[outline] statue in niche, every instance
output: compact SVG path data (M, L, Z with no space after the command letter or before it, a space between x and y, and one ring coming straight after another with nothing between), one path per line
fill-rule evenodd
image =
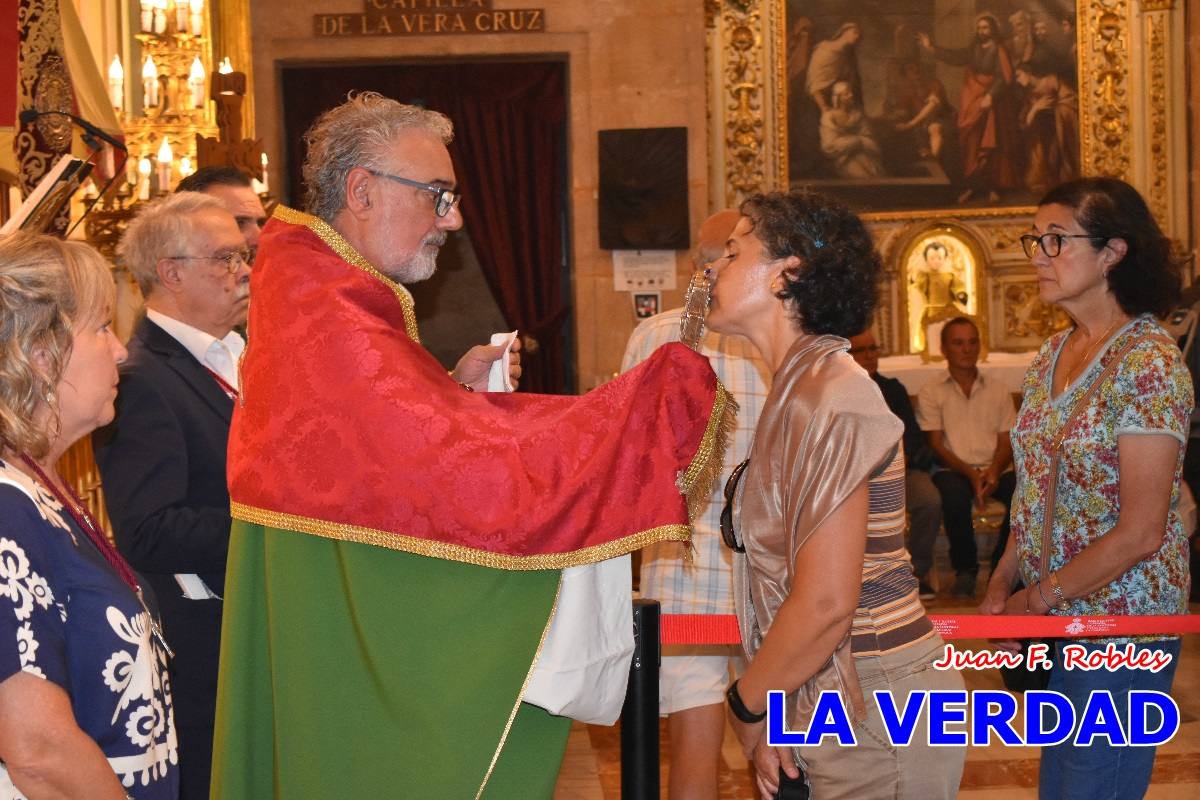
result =
M907 262L909 309L910 350L932 356L940 356L940 346L936 340L941 324L955 316L976 314L976 293L974 283L974 260L969 250L956 237L936 235L922 240L911 250Z

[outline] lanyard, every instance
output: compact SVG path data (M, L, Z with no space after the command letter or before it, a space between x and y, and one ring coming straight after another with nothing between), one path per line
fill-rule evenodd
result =
M228 398L232 401L236 401L239 396L239 391L230 384L217 372L205 364L205 368L218 384Z

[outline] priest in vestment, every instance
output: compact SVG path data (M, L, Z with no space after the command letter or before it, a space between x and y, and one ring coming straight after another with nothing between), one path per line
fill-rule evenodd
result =
M667 346L637 369L580 398L486 393L488 361L468 354L450 377L419 343L411 297L402 284L429 277L446 232L461 227L446 117L366 93L325 114L307 134L308 213L279 208L263 232L253 274L249 335L230 440L229 481L234 522L230 543L214 759L213 796L228 800L270 798L530 798L551 797L570 722L521 701L553 615L563 568L611 558L660 540L688 540L688 500L701 501L720 466L723 436L735 408L704 359L681 345Z

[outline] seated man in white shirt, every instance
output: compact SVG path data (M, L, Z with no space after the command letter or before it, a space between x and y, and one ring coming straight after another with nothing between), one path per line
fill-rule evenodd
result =
M947 375L924 386L918 394L917 417L942 468L934 473L933 480L942 497L943 523L949 539L951 562L957 574L952 595L957 598L974 597L978 568L978 555L973 530L972 503L981 508L989 497L994 497L1006 507L998 541L1001 552L1007 536L1009 521L1008 509L1015 486L1015 475L1009 468L1012 454L1009 432L1015 420L1015 409L1009 392L1003 384L989 380L977 368L980 350L979 332L974 322L963 316L948 321L941 333L942 350L948 365Z
M95 434L94 445L118 548L152 588L160 606L165 636L175 653L170 666L179 749L182 800L209 797L209 779L226 559L231 521L226 478L226 441L239 384L237 364L245 343L234 327L244 324L248 307L250 270L246 242L233 216L219 200L204 194L190 192L171 195L148 205L131 223L118 249L119 258L136 280L146 300L146 315L138 324L129 343L129 359L121 366L116 420Z

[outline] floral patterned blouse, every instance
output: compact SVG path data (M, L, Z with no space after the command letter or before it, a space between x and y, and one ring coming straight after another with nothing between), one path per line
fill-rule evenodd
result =
M1088 596L1072 600L1065 615L1165 615L1186 613L1189 581L1188 546L1178 509L1182 466L1193 396L1191 379L1178 348L1158 339L1137 344L1094 396L1063 442L1049 555L1051 571L1060 569L1093 541L1107 534L1116 524L1120 513L1118 439L1122 435L1165 434L1180 440L1163 545L1154 555L1140 562L1111 583ZM1024 380L1022 405L1011 434L1018 481L1012 507L1012 528L1022 580L1029 586L1039 579L1044 508L1050 465L1049 446L1075 405L1107 365L1131 340L1149 335L1168 336L1148 314L1131 320L1076 380L1057 397L1052 399L1051 380L1068 331L1054 335L1042 346ZM1174 637L1136 637L1149 640Z
M19 672L50 681L68 693L77 726L97 743L128 794L136 800L175 800L178 795L178 756L167 670L167 656L152 637L145 608L53 495L14 467L0 459L0 682ZM0 762L0 800L23 797ZM146 602L153 609L153 597L147 593Z

